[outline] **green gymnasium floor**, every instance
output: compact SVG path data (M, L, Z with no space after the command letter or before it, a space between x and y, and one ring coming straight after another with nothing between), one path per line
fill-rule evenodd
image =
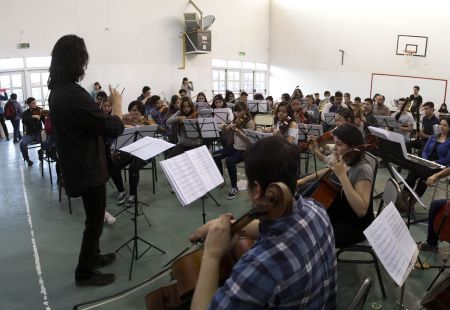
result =
M163 265L189 245L187 238L202 222L200 201L185 208L181 207L175 195L170 193L170 185L159 167L155 195L151 191L151 171L142 172L139 188L140 200L150 205L143 208L151 223L151 228L141 215L138 220L139 236L165 250L165 255L151 248L139 261L135 261L132 280L127 280L131 256L127 249L120 250L117 263L102 269L106 272L115 272L116 280L113 285L100 288L79 288L74 285L74 269L77 262L83 227L84 215L80 199L72 199L73 215L69 214L67 198L63 197L62 203L58 203L58 189L56 184L50 185L48 167L44 168L44 178L40 174L40 167L35 150L30 151L30 157L36 164L31 167L25 166L17 144L0 140L0 174L1 178L0 195L0 263L2 267L0 273L0 309L70 309L76 304L118 292L143 281L160 271ZM338 264L338 305L342 310L349 303L366 277L372 277L374 284L368 297L366 309L371 309L373 303L381 304L383 309L395 309L401 291L383 270L383 277L388 296L386 300L382 299L374 268L370 265ZM102 252L113 252L133 235L133 223L129 214L125 213L117 217L117 222L113 226L106 225L101 240ZM234 201L227 200L228 187L215 189L212 193L222 206L217 208L209 198L206 202L207 219L211 219L224 212L231 212L236 216L243 214L249 207L249 201L244 191ZM411 309L417 309L419 302L438 270L413 270L406 283L405 304ZM164 278L123 299L97 308L102 309L145 309L144 296L168 279ZM108 184L108 210L114 214L122 209L115 204L116 192ZM426 224L415 224L411 229L415 241L422 240L426 237ZM379 169L375 191L381 192L388 176L387 169ZM439 255L433 254L426 260L432 263L439 263ZM432 192L429 188L424 200L429 204ZM437 197L444 197L444 193L438 190ZM240 169L240 180L245 177Z

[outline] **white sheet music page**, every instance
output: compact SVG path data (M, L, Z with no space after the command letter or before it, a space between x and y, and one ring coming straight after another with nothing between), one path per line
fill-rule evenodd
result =
M208 192L224 182L224 180L217 167L213 159L206 146L202 146L186 152L203 182Z
M391 202L376 218L368 228L364 230L364 234L369 242L372 246L376 254L388 273L396 283L397 285L402 286L407 277L411 271L417 258L418 252L418 248L400 215L392 202Z
M131 154L142 159L143 160L147 160L157 155L174 146L174 144L163 141L165 140L148 137L145 137L127 146L120 149L120 150Z
M195 168L187 153L182 154L160 162L162 168L177 196L182 205L186 206L206 194L208 191L201 177Z

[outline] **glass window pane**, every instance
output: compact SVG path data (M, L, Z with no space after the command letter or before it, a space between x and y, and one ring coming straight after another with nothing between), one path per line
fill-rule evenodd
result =
M39 73L32 73L30 74L31 86L40 86L41 84L41 74Z
M12 89L11 92L17 94L17 101L22 102L24 101L23 94L23 90L20 88L16 88L18 89Z
M254 69L255 67L255 63L253 62L243 62L242 64L242 68L247 69Z
M225 71L221 71L220 74L219 79L221 80L225 80Z
M48 100L49 91L47 87L48 86L43 86L42 88L42 92L44 97L46 100L47 102Z
M227 62L226 60L216 59L212 59L211 63L212 65L212 67L225 67L227 66Z
M256 63L255 66L256 69L261 70L267 70L267 64L261 63Z
M49 72L43 72L42 75L42 83L43 85L47 85L47 83L49 76Z
M33 87L32 90L32 97L33 97L37 100L42 100L42 95L41 88L39 87Z
M213 83L213 90L217 91L219 88L218 89L219 85L219 82L215 81Z
M217 80L219 77L219 72L215 70L213 70L213 80Z
M228 67L235 68L241 68L242 66L242 65L241 61L235 61L229 60L228 63Z
M26 60L26 64L28 68L49 67L51 62L51 58L50 56L46 56L44 57L27 57Z
M23 58L10 58L6 59L0 59L0 70L19 69L24 68Z
M15 74L11 75L12 82L12 86L15 87L22 87L22 78L21 74Z
M5 88L10 88L11 86L10 80L10 76L8 75L3 75L1 76L0 77L0 87Z
M225 89L225 82L220 82L219 85L219 89L220 91L224 91Z

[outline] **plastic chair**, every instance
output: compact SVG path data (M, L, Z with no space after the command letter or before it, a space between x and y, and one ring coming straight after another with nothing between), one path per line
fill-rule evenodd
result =
M270 114L257 114L256 116L255 114L254 120L256 127L263 128L270 127L274 125L274 116Z

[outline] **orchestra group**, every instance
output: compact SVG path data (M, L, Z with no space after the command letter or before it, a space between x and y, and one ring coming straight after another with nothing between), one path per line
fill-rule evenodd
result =
M170 158L203 145L206 141L188 137L183 119L198 119L201 109L226 109L229 121L219 124L221 138L207 145L222 176L225 164L230 183L226 184L229 200L239 196L237 165L244 162L248 196L257 215L237 232L233 229L235 221L228 213L196 229L190 240L205 242L202 262L191 304L192 309L249 309L272 308L299 309L336 309L337 270L335 249L352 245L365 240L363 232L374 220L372 189L375 181L374 158L365 146L370 144L370 126L379 127L375 115L390 116L398 123L397 132L403 135L409 152L416 152L420 157L449 167L427 177L414 171L408 171L407 181L420 197L441 178L450 175L450 119L443 104L437 112L432 101L423 102L417 85L410 96L399 98L393 114L382 93L363 100L348 93L325 91L322 100L319 93L304 95L298 86L291 94L285 93L278 99L260 94L236 93L213 94L210 101L204 92L194 93L194 84L187 78L183 78L179 92L170 97L170 102L152 93L150 87L144 86L138 98L128 104L127 113L122 115L122 99L118 90L109 86L109 96L97 81L91 94L78 85L88 64L88 54L83 39L73 35L61 37L53 48L49 82L49 111L42 110L31 97L26 100L27 109L21 116L24 127L24 137L14 136L19 142L23 158L29 166L34 165L28 154L28 145L41 139L41 130L47 133L39 154L40 159L48 153L58 164L58 177L71 197L82 197L86 219L78 264L75 271L75 283L80 286L101 286L113 283L115 278L113 273L102 273L97 269L115 262L115 253L101 254L99 243L104 221L112 224L115 220L106 210L106 183L110 177L117 189L117 205L134 206L140 171L148 162L121 151L114 151L111 147L127 127L154 124L158 125L157 136L176 145L163 155ZM256 240L252 247L234 265L227 279L219 279L220 262L238 238L243 236ZM441 199L431 202L427 240L420 245L423 251L437 251L439 238L433 228L434 216L448 201ZM301 152L306 152L323 162L323 168L308 174L300 174L299 160ZM255 113L249 109L249 101L266 104L266 114L273 117L273 125L260 127L255 120ZM299 128L305 124L323 125L323 136L299 138ZM317 193L324 182L334 182L336 193L330 201L323 200ZM270 132L270 136L251 144L244 130ZM121 172L128 165L129 193L125 188ZM325 116L334 114L334 124L327 123ZM403 199L414 199L405 193Z

